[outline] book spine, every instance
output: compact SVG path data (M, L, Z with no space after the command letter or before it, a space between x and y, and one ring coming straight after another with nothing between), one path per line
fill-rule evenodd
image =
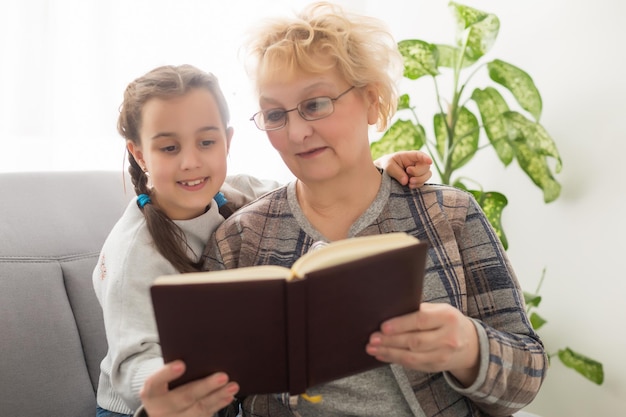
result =
M308 356L306 351L307 341L306 317L307 311L307 279L297 279L289 282L288 281L286 294L287 340L287 346L289 385L289 391L292 395L304 393L307 387L307 368Z

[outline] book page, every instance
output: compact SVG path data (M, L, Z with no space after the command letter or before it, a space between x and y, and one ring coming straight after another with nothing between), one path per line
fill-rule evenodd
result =
M307 272L324 268L360 258L363 258L390 250L411 245L419 242L418 239L403 232L392 233L352 238L332 242L325 246L308 253L304 255L296 261L292 267L292 274L291 279L298 277L303 277Z
M269 265L260 265L262 266L245 267L236 269L207 272L194 272L190 273L160 276L155 280L154 285L171 285L186 284L209 283L220 283L238 281L252 281L276 279L288 279L290 274L290 270L281 266Z

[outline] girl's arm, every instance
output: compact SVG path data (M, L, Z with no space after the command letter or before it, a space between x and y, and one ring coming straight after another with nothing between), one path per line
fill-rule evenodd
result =
M403 185L407 185L411 188L420 188L432 175L430 168L432 160L426 153L419 151L401 151L383 156L374 161L375 165L387 171L390 176ZM227 177L225 182L221 189L232 208L233 211L254 200L260 196L283 185L273 180L262 180L249 175L240 174Z

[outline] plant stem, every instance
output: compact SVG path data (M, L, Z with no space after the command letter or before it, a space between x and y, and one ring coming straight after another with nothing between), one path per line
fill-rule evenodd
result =
M450 104L446 119L446 129L448 138L444 158L445 162L444 175L442 175L442 182L449 185L453 171L452 166L452 151L454 143L456 125L459 113L459 103L465 84L462 84L459 88L460 75L467 46L469 40L467 35L466 35L457 57L453 71L453 97Z
M539 294L545 277L546 271L546 267L544 267L542 271L542 274L536 290L535 293L535 294Z
M427 137L425 137L424 145L427 149L430 155L437 156L432 158L435 168L441 179L442 175L441 167L439 162L438 153L432 149L432 145L429 141ZM419 119L414 107L410 107L409 109L413 116L417 124L417 125L421 125Z

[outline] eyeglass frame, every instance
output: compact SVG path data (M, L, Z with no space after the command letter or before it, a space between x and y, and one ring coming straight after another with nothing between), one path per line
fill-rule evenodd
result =
M287 110L282 110L284 115L284 121L281 126L270 128L265 128L260 126L256 119L260 115L267 113L265 112L280 110L280 108L274 108L266 110L261 110L254 114L249 120L254 122L255 126L260 130L265 131L275 131L284 128L287 124L288 119L287 114L297 110L300 117L307 121L316 121L327 117L333 114L335 109L334 102L355 88L357 87L353 85L346 90L335 97L323 96L314 97L306 99L298 103L294 108ZM329 99L332 106L331 112L320 117L310 118L303 113L300 108L303 104L313 100L318 100L324 98ZM266 122L262 122L264 126Z

